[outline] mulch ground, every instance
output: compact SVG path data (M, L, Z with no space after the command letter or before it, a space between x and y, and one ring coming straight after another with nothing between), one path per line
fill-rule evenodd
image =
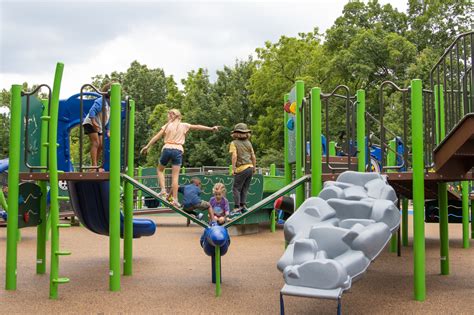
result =
M49 300L49 275L35 275L36 230L32 228L22 229L22 240L18 248L18 287L16 291L0 290L0 313L156 313L179 314L219 313L236 314L279 314L279 291L283 285L282 275L276 268L276 263L284 251L282 230L272 233L263 225L259 234L233 237L229 252L222 259L222 297L214 298L214 286L211 282L210 258L205 255L199 245L199 238L203 230L195 225L185 227L185 219L178 217L152 217L158 224L157 232L154 236L136 240L134 244L134 276L122 277L121 292L108 292L108 238L94 234L79 226L61 230L61 249L72 251L72 255L60 258L60 276L69 277L71 282L60 287L58 300ZM426 224L426 247L427 297L425 302L413 301L412 247L402 248L402 258L385 250L369 268L365 276L353 284L352 289L343 295L343 313L370 314L393 314L433 313L472 314L474 298L474 243L471 239L471 249L461 249L461 225L450 224L451 250L451 273L448 277L439 275L439 257L438 224ZM286 314L334 314L336 310L336 301L291 297L285 297ZM5 279L6 228L0 228L0 281L3 288Z

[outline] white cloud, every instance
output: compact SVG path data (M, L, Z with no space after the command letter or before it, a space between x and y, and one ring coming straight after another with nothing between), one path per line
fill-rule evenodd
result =
M24 3L25 8L21 21L15 16L8 18L8 6L0 5L2 21L0 31L1 48L0 53L0 88L7 88L14 83L52 83L56 61L63 61L65 65L61 95L64 98L79 91L81 85L90 81L91 76L118 71L125 71L134 59L153 68L162 67L167 75L173 74L177 81L186 77L187 72L200 67L208 68L211 76L224 65L232 65L236 58L246 58L267 40L276 41L282 35L295 36L299 32L307 32L318 26L324 32L340 14L346 2L341 0L280 2L266 1L250 1L222 1L206 2L184 1L173 2L161 1L148 1L136 3L131 1L103 2L88 5L94 1L57 1L53 3L35 2ZM390 1L400 10L405 10L407 0ZM16 8L24 4L15 2ZM50 13L55 19L48 19ZM87 8L78 12L81 7ZM35 36L26 37L30 33Z

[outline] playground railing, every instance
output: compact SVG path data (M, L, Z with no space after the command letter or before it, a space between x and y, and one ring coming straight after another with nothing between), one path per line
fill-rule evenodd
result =
M470 31L459 35L445 51L438 61L431 70L430 75L430 80L431 90L434 91L434 99L437 100L435 109L437 117L436 131L440 134L448 134L465 115L474 111L474 92L473 94L474 73L471 68L474 63L474 31ZM439 143L443 139L437 139Z
M330 162L330 154L328 149L326 156L323 158L325 166L331 171L340 171L352 169L358 163L354 163L350 156L354 155L356 139L356 117L355 113L356 101L355 97L351 95L349 87L343 85L339 85L329 94L321 93L322 108L324 112L323 121L325 128L326 143L329 144L333 138L334 130L339 130L339 142L345 142L345 145L340 144L342 149L348 157L347 160L347 165L335 164ZM341 107L337 108L334 100L342 100L345 111L345 127L341 130L335 126L330 126L329 122L332 115L337 115ZM340 90L344 94L337 94ZM334 105L331 108L330 104Z

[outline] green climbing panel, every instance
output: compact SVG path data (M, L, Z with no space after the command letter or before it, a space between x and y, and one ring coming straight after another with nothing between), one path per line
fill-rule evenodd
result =
M22 117L21 138L21 142L20 149L21 147L20 162L20 172L27 172L30 170L26 167L25 160L25 141L27 141L27 161L30 166L40 166L41 131L41 118L43 109L43 105L39 99L34 96L30 96L28 121L26 121L26 106L27 108L26 96L22 96ZM26 124L28 124L28 133L26 138L25 134L26 128Z
M18 221L18 228L30 227L39 225L41 223L40 214L40 208L41 188L37 185L31 182L25 182L20 184L19 189L19 198Z

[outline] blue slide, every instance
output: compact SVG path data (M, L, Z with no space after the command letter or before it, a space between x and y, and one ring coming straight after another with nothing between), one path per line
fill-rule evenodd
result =
M68 181L68 188L70 195L70 201L73 209L76 215L84 226L95 233L109 236L109 181L100 182L94 181ZM79 125L81 120L80 113L80 94L76 94L65 100L61 100L59 104L58 123L58 169L67 172L73 171L70 153L70 131ZM150 236L154 234L156 229L156 225L152 220L144 219L133 219L133 237L138 238L142 236ZM98 93L85 92L83 102L83 119L93 104L96 98L100 97ZM106 154L105 169L108 169L109 144L108 137L105 138L104 149ZM125 102L122 102L122 119L125 119ZM124 218L121 212L121 234L123 237L123 226Z
M84 226L92 232L103 235L109 235L109 181L68 181L68 187L70 195L70 201L73 209L76 215ZM139 238L142 236L150 236L154 234L156 230L156 225L154 221L147 219L133 219L133 238ZM123 237L124 216L121 212L121 236Z

